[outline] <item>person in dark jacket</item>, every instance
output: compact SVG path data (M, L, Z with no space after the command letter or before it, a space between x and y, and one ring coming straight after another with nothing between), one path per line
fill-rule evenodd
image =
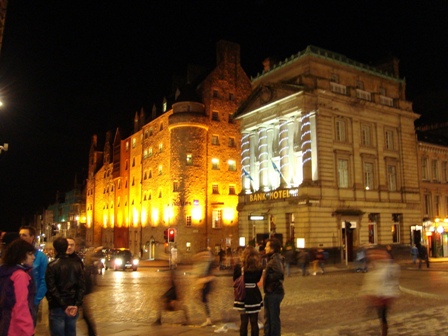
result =
M419 269L421 268L422 262L423 260L426 264L428 269L429 267L429 261L428 252L426 246L420 245L422 244L417 244L418 253L419 263Z
M5 250L3 256L3 264L0 268L0 335L4 336L11 335L33 336L35 331L33 318L35 287L31 273L33 262L35 258L34 253L35 250L33 245L21 239L17 239L9 244Z
M283 289L284 272L280 252L281 245L279 240L275 238L267 239L265 250L268 260L265 271L263 285L265 294L264 299L265 318L264 331L264 336L281 336L280 305L284 297L284 287Z
M247 246L244 250L241 258L242 264L236 264L234 271L233 278L234 282L244 271L244 278L246 295L243 301L234 301L234 308L241 312L240 319L241 319L240 332L240 336L248 336L248 326L249 320L251 327L251 336L259 336L258 315L263 305L263 301L261 293L257 285L261 278L263 273L263 269L258 251L253 246Z
M76 323L79 313L79 309L83 302L83 298L85 290L85 282L83 269L79 261L69 257L66 253L68 246L68 242L66 238L59 237L53 242L53 246L56 252L56 259L48 265L46 273L47 292L46 297L48 301L49 309L50 332L52 336L60 335L69 336L76 336Z

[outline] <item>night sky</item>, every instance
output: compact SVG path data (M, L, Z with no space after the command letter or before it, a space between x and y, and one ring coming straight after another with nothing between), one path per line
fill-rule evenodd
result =
M407 81L407 98L414 102L414 110L429 120L448 120L448 1L270 1L266 0L180 1L131 1L9 0L3 44L0 56L0 96L5 105L0 110L0 143L9 142L9 151L0 154L0 230L12 230L53 202L57 191L63 193L73 188L74 177L85 178L91 138L96 133L102 141L105 131L131 127L134 113L142 107L149 111L154 103L160 104L164 95L170 94L172 74L183 74L186 63L214 66L216 41L224 39L241 44L241 63L248 76L254 76L263 69L261 63L268 56L282 60L313 44L370 65L390 55L400 58L400 75Z

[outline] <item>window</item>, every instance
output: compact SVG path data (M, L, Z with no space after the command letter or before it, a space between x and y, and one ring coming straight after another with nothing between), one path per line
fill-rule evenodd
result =
M233 137L229 137L228 140L228 147L236 147L235 138Z
M193 164L192 158L192 154L187 154L186 159L186 165L188 166L192 166Z
M234 195L236 194L235 190L235 186L231 185L229 187L229 195Z
M135 177L133 177L132 180L132 186L135 186Z
M222 226L222 210L213 210L212 213L212 227L215 228L221 228Z
M149 170L148 178L152 178L152 170Z
M344 159L338 159L338 187L341 188L348 188L349 185L348 180L348 160Z
M173 192L179 192L179 183L178 181L174 181L173 184Z
M128 162L126 159L125 166L125 170L128 170Z
M371 126L366 124L362 124L364 125L361 125L361 141L362 145L369 146L371 146Z
M360 89L356 89L356 94L357 98L369 101L371 101L371 93Z
M387 168L387 176L388 190L391 191L397 191L397 181L396 166L392 165L388 165Z
M160 125L160 127L159 131L161 131L165 128L164 127L162 122Z
M221 169L219 167L219 159L215 158L213 158L212 161L212 170L217 170Z
M427 180L429 179L428 164L428 158L422 158L421 164L422 168L422 180Z
M346 140L346 124L345 120L341 118L337 118L336 121L336 140L341 142L345 142Z
M439 181L438 166L438 161L436 160L432 160L432 180L435 181Z
M379 88L378 90L380 95L385 96L386 96L386 89L383 87L379 87Z
M217 111L213 111L212 114L212 120L215 121L219 121L219 113Z
M219 145L219 137L216 135L212 135L212 142L211 140L212 145Z
M335 74L331 74L330 81L335 83L339 83L339 75Z
M212 184L212 194L219 194L219 189L218 184Z
M369 162L365 162L364 165L364 186L366 190L372 190L374 187L374 180L373 163Z
M228 170L231 171L236 171L236 161L234 160L228 160Z
M153 128L150 128L149 131L149 136L152 136L153 134Z
M188 215L186 217L186 225L187 227L191 227L192 223L192 216Z
M149 157L152 157L153 153L153 149L152 148L153 147L149 148L149 154L148 152Z
M135 148L136 146L136 138L132 138L132 148Z
M148 200L151 200L152 198L152 194L150 191L148 195Z
M438 195L434 197L434 202L435 200L434 204L435 216L438 217L440 216L440 195L439 197Z
M395 146L394 145L394 132L391 130L386 130L385 133L385 145L386 149L393 150Z
M130 151L129 150L129 142L126 142L125 147L126 152Z
M213 96L214 98L218 98L219 94L218 95L218 90L213 90Z
M392 238L392 242L395 243L399 243L400 241L400 225L402 218L402 214L396 213L394 214L392 214L392 219L393 223L391 227Z
M229 96L229 100L231 101L235 100L235 97L233 93L230 93Z
M357 80L356 87L357 89L364 90L364 82L360 80Z
M380 95L380 104L388 106L393 107L393 99L389 97L383 96Z
M158 175L162 175L162 166L161 164L158 168Z
M149 133L148 130L145 130L144 134L144 138L147 139L149 137Z
M347 89L345 85L343 85L333 82L330 83L330 88L332 92L339 94L346 95L347 93Z
M121 188L121 180L118 180L118 190L122 189Z
M134 156L132 163L132 167L135 167L135 158Z
M424 198L425 216L428 217L432 217L432 201L431 194L426 194L425 193Z
M149 150L145 149L143 155L143 156L145 160L148 156L148 151Z
M442 182L448 182L448 166L446 161L442 162Z
M162 153L163 149L163 145L161 142L159 145L159 153Z

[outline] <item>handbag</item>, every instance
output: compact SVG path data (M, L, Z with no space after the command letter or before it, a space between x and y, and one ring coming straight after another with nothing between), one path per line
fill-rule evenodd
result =
M241 270L241 274L236 280L235 278L233 286L234 288L234 295L235 301L244 301L246 295L246 291L244 279L244 269L242 266Z

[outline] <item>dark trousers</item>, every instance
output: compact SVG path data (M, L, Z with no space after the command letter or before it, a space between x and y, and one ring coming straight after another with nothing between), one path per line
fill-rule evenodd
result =
M284 294L277 294L269 293L264 295L264 319L265 317L264 326L264 336L281 336L280 308L280 304L284 297Z
M428 269L429 267L429 258L427 257L425 258L419 258L419 268L421 268L422 262L423 261L425 261Z
M250 320L251 330L251 336L258 336L259 334L258 319L258 313L244 314L244 313L240 315L241 322L240 329L240 336L247 336L248 334L248 326Z

